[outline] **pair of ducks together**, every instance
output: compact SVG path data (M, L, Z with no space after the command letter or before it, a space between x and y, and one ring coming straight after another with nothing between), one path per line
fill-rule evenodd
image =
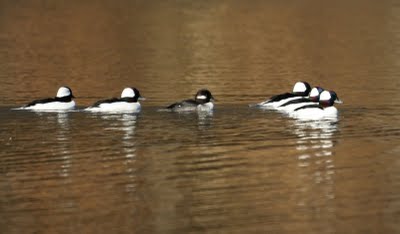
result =
M276 95L267 100L255 105L250 105L250 107L255 107L259 108L272 109L284 112L295 118L316 119L327 117L336 117L338 113L337 109L333 105L336 103L342 103L334 91L327 91L320 87L314 87L312 90L310 85L306 82L298 82L294 85L293 92ZM124 112L137 113L141 111L141 106L139 100L144 99L136 88L125 88L122 93L120 98L116 98L101 100L84 109L85 111L98 112ZM49 98L34 101L19 109L36 110L67 110L76 108L72 91L69 87L64 86L59 89L55 98ZM213 102L214 98L209 90L203 89L197 92L194 99L190 99L174 103L163 110L180 112L181 111L209 111L213 110L214 106Z

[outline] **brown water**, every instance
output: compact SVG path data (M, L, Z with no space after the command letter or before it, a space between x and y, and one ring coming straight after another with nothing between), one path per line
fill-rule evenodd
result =
M0 233L400 233L400 93L400 5L395 1L256 1L122 1L0 1ZM274 94L289 91L299 79L334 90L345 103L339 106L340 116L337 122L299 122L274 112L249 109L246 104L261 101ZM66 84L72 88L80 109L99 99L118 96L125 86L136 86L146 98L141 115L97 115L80 112L62 113L34 113L9 110L37 98L54 96L58 87ZM179 114L156 112L158 108L193 95L198 89L208 87L217 99L215 111L211 114Z

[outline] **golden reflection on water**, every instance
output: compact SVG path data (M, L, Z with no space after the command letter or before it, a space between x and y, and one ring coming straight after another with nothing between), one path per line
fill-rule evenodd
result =
M363 4L356 0L345 3L322 3L313 0L302 3L255 2L247 3L225 1L199 3L174 1L169 3L153 2L131 2L122 0L112 4L105 1L95 2L42 3L31 1L17 2L3 2L1 28L3 49L7 55L3 58L1 70L6 81L7 89L0 90L0 94L8 99L1 105L12 105L25 103L36 97L51 96L60 85L70 85L76 94L78 106L87 106L97 99L118 94L125 86L135 86L149 98L147 105L160 105L170 102L164 99L175 100L186 97L200 88L206 87L216 94L221 94L221 103L254 103L267 96L290 89L295 81L306 80L312 84L335 90L352 103L360 104L368 97L363 91L378 84L397 96L391 83L399 84L390 66L398 67L397 60L390 51L397 46L394 40L398 37L396 7L391 7L390 2L369 1ZM363 83L357 80L368 75L378 77ZM381 95L376 95L376 102L385 102ZM351 83L362 86L356 91ZM375 89L370 91L379 94Z

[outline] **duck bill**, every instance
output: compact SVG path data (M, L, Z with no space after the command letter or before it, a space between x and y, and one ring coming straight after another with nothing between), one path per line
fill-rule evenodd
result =
M210 100L213 101L217 101L217 99L215 99L212 95Z
M334 102L334 103L338 104L342 104L343 102L343 101L337 98Z
M138 100L139 100L143 101L147 99L143 97L139 97Z

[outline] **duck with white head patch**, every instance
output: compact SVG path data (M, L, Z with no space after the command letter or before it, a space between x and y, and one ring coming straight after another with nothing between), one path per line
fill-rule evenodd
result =
M311 120L328 119L332 118L333 119L337 118L338 114L338 110L334 107L334 103L343 103L338 97L334 91L330 91L324 90L320 95L319 104L312 104L300 107L291 112L290 116L298 119Z
M75 108L75 102L73 99L74 97L70 88L66 86L64 86L59 88L56 97L37 100L33 101L22 107L16 109L22 110L49 111L54 110L59 111L66 110L70 110Z
M256 107L270 109L275 109L287 102L293 100L308 96L311 90L311 86L306 82L298 82L294 85L292 93L285 93L273 96L269 99L263 102L253 105Z
M213 101L215 100L210 91L206 89L201 89L196 93L194 101L193 99L189 99L179 102L174 103L165 108L168 109L166 110L177 112L198 111L209 111L213 110L214 106Z
M137 100L144 100L140 93L136 88L132 88L128 87L123 90L121 94L121 98L114 98L102 100L98 101L91 106L85 109L85 111L98 112L111 112L136 113L140 112L141 108L141 104Z
M317 86L312 89L308 97L304 97L292 100L285 103L278 107L276 109L282 112L289 113L300 107L312 104L318 104L319 102L320 94L325 90L322 88Z

